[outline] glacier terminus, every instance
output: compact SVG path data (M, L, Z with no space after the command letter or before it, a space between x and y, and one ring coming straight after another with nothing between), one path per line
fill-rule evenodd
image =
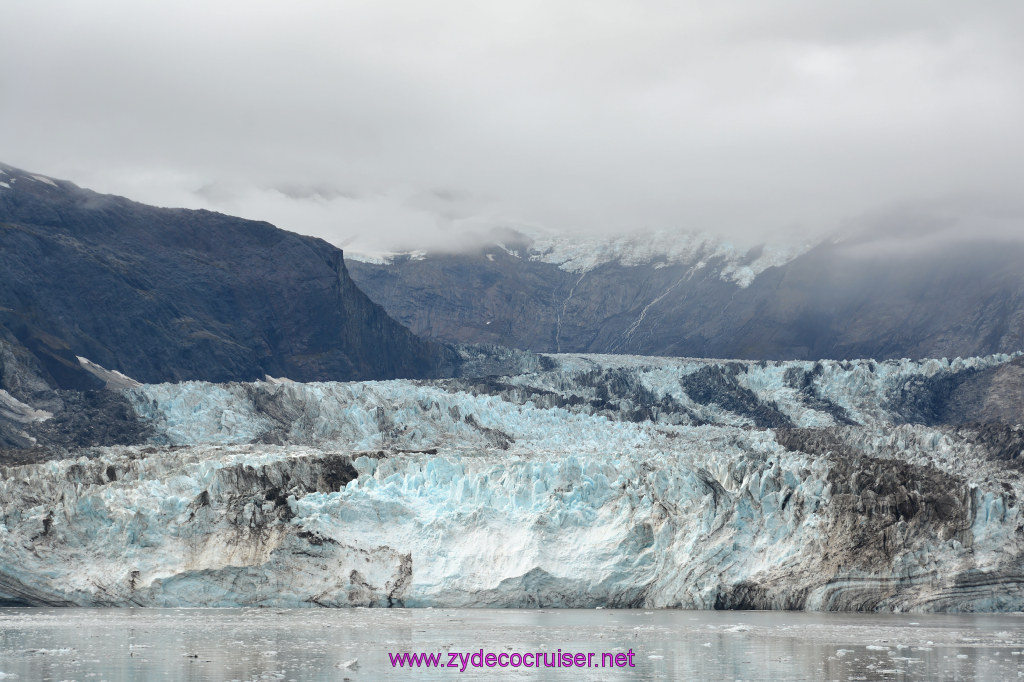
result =
M505 376L336 383L259 382L134 384L118 388L149 431L137 444L83 448L64 459L4 467L0 483L0 603L9 605L164 606L649 607L960 612L1024 610L1024 486L1020 476L1024 429L993 416L993 393L1024 372L1019 354L948 360L760 362L593 355L541 355Z

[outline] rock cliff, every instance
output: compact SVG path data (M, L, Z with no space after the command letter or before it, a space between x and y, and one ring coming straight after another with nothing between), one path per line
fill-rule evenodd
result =
M0 336L33 355L38 369L51 388L84 390L103 386L80 367L76 355L146 383L194 379L221 381L286 377L300 381L442 376L453 372L454 352L416 337L368 299L350 279L340 250L323 241L283 231L271 225L204 211L157 208L79 188L72 184L0 164Z

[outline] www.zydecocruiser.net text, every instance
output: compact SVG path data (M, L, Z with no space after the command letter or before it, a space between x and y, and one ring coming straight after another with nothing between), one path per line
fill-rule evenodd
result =
M406 653L388 653L392 668L450 668L463 672L470 667L479 668L484 667L543 668L609 668L636 667L633 661L635 654L631 648L628 652L564 652L560 649L555 652L486 652L482 649L476 652Z

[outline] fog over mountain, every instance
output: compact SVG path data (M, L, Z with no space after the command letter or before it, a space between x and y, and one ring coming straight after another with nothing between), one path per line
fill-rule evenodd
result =
M1024 350L1024 244L1018 239L963 234L940 226L928 231L887 230L880 229L843 234L795 248L761 247L745 250L707 235L652 234L629 239L549 239L507 235L475 251L458 254L416 253L375 260L349 254L349 270L359 287L414 333L452 343L492 343L540 352L580 352L753 359L818 359L959 357Z
M915 249L937 230L967 236L1020 233L1019 177L1024 177L1024 8L1017 2L904 1L877 6L786 0L765 5L613 1L476 3L457 0L324 3L219 2L215 7L192 0L159 6L116 0L7 3L0 43L0 145L6 162L151 204L209 209L262 221L363 251L414 248L460 250L494 227L591 234L662 230L704 230L746 245L829 235L897 224Z

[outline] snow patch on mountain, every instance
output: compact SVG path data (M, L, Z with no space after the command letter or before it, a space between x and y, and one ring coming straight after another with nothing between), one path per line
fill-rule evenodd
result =
M494 245L513 257L556 265L562 270L581 274L605 264L616 264L626 267L650 266L661 268L679 264L686 265L697 271L714 264L719 268L719 278L733 282L742 288L749 286L757 275L771 267L783 265L810 249L812 244L766 245L745 250L707 232L683 232L662 230L622 236L596 237L581 235L553 235L541 232L516 234L527 246L517 242L497 240ZM430 257L425 251L394 252L380 251L349 251L345 252L347 257L357 261L380 265L389 265L403 259L422 260Z
M608 238L588 238L557 236L538 237L534 239L529 259L555 264L565 271L584 272L606 263L617 263L626 267L645 265L660 267L676 264L690 265L700 270L713 261L722 261L720 276L723 280L732 281L744 288L750 285L754 278L769 267L780 266L809 250L810 244L795 246L767 246L744 250L709 233L657 231L650 233Z
M118 389L136 387L141 385L139 382L116 370L109 370L92 361L87 358L81 356L77 356L80 365L84 369L103 381L108 389Z
M0 389L0 418L4 418L23 423L38 422L45 421L53 417L52 413L45 410L36 409L31 406L20 401L5 390Z
M390 265L397 261L408 260L416 261L425 259L429 256L426 251L419 250L405 251L373 250L358 250L346 249L344 253L347 259L353 260L370 264L381 265Z
M58 188L58 186L51 178L41 175L35 174L31 174L25 177L49 185L55 188Z

